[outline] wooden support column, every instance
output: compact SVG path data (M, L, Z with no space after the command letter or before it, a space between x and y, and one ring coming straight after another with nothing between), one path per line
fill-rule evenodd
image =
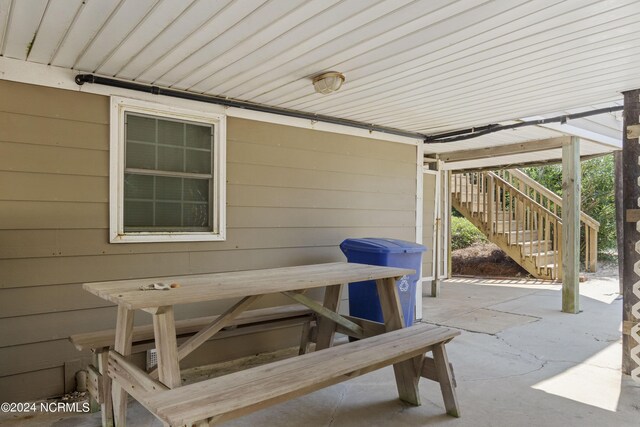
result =
M623 167L623 151L615 151L614 156L615 192L616 224L617 248L618 254L619 289L620 296L623 294L623 289L622 282L624 270L624 225L625 221L624 208L623 181L622 179Z
M571 137L569 141L562 146L562 164L563 170L562 177L562 219L563 227L562 244L563 248L562 253L563 286L562 293L562 311L568 313L579 313L579 267L580 245L580 178L581 174L580 161L580 145L578 137Z
M638 200L640 196L640 187L637 182L640 177L640 167L638 163L640 156L640 145L638 137L626 132L630 126L638 125L640 117L640 89L624 92L624 106L622 167L621 171L623 191L623 213L624 217L622 247L618 252L624 257L619 260L622 267L622 274L620 278L622 283L623 307L623 350L622 373L630 375L634 369L640 369L639 365L632 358L632 354L640 352L636 347L640 344L633 339L632 326L640 322L633 314L632 307L636 304L640 304L639 298L633 292L634 285L640 281L640 277L634 272L634 265L640 261L640 255L635 248L637 243L640 239L640 234L637 230L637 223L632 221L630 217L630 211L639 209Z
M441 283L441 270L440 266L442 262L442 243L443 235L442 230L443 220L443 198L450 197L444 190L443 182L447 175L447 171L441 170L442 162L438 160L436 164L437 173L435 185L436 189L434 215L434 221L433 256L433 267L432 265L433 276L430 295L432 297L437 297L440 295Z

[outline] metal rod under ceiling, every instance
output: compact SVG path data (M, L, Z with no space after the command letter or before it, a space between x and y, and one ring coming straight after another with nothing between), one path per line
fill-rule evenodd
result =
M92 83L149 93L179 98L244 109L287 116L340 125L400 136L423 140L425 144L436 144L453 142L470 139L499 131L552 123L565 123L569 120L576 119L623 110L623 106L617 106L541 119L525 121L507 125L492 124L453 131L432 135L375 125L357 121L281 108L232 99L219 96L201 94L151 85L88 74L78 74L75 78L76 84Z
M144 84L88 74L78 74L75 78L75 82L79 85L86 83L92 83L149 93L203 102L225 106L257 111L322 122L364 129L373 132L378 132L417 139L424 141L428 137L420 133L391 128L340 118L274 107L212 95L207 95Z

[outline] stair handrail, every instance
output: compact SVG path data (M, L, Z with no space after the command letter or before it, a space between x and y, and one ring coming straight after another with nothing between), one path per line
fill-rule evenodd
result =
M562 197L544 186L523 172L517 169L509 169L508 171L511 175L524 182L524 183L552 201L555 205L562 206ZM581 210L580 215L580 221L593 228L598 233L601 224L596 220Z
M515 187L506 180L497 174L493 172L488 172L488 175L493 177L495 181L496 180L500 181L503 185L507 186L509 190L527 199L529 203L546 212L550 216L554 219L557 220L560 225L562 225L561 217L559 216L549 209L536 201L528 195Z

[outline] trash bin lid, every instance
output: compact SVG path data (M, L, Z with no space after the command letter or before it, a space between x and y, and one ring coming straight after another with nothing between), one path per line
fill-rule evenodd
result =
M340 248L345 252L348 250L353 250L362 252L379 253L412 253L423 252L427 249L425 246L412 242L394 239L384 238L352 238L344 240L340 245Z

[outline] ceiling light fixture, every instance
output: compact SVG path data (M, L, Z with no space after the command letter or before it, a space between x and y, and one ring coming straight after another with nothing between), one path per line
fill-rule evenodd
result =
M340 89L345 80L345 77L342 73L334 71L328 71L330 72L325 72L313 77L312 81L316 92L323 94L328 94L336 91Z

